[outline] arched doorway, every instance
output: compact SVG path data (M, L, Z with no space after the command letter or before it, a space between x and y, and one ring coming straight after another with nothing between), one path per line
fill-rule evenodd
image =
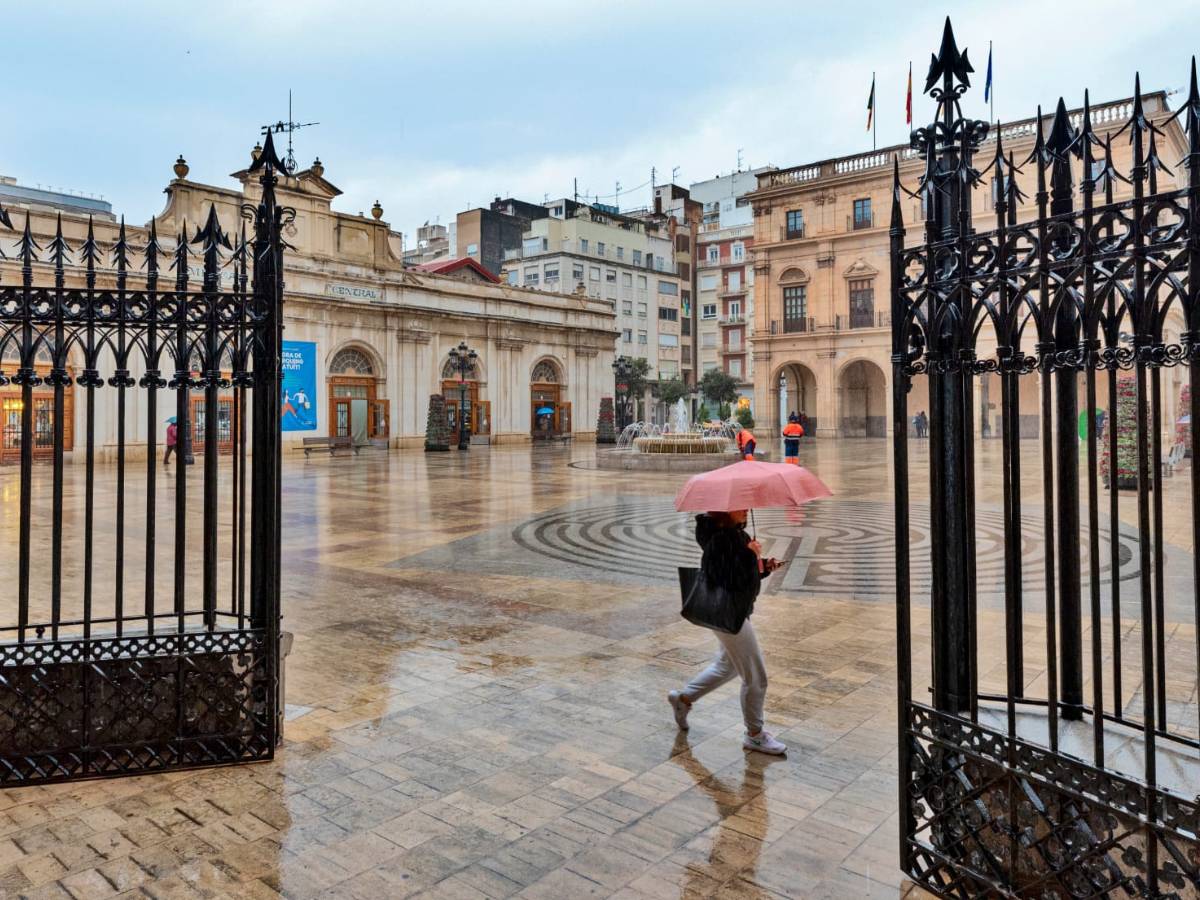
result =
M442 391L445 398L451 445L456 445L459 439L459 428L463 418L459 412L461 403L465 400L468 426L471 436L489 436L491 423L490 401L482 400L480 395L483 384L483 373L481 362L477 359L465 379L460 379L460 373L448 356L442 367L441 376Z
M530 379L531 435L536 440L570 433L572 429L571 414L571 404L563 399L565 395L561 367L553 359L543 359L534 366Z
M818 427L817 404L817 388L815 374L806 366L800 363L789 363L780 368L778 376L778 422L786 424L791 413L803 414L807 418L806 435L814 436Z
M40 383L34 386L32 394L33 459L48 459L54 455L54 423L55 389L45 381L54 366L50 348L44 345L38 348L35 358L35 370ZM20 459L24 405L21 386L6 382L0 389L0 463L17 463ZM63 388L63 451L73 450L73 377L72 382ZM5 350L0 371L11 377L20 363L14 351Z
M373 355L359 347L349 346L337 351L332 358L327 369L327 385L329 408L329 435L333 437L350 437L356 445L377 441L386 442L389 435L390 408L388 400L377 396L381 376Z
M857 360L848 364L842 369L839 379L839 434L844 437L887 437L887 382L883 371L875 364L866 360Z

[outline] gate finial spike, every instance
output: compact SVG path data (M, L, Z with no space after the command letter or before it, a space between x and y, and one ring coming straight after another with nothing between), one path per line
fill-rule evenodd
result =
M1045 148L1055 159L1064 160L1071 151L1078 155L1077 134L1070 122L1064 99L1060 97L1058 101L1050 134L1045 143Z
M255 172L269 164L276 171L285 171L283 164L280 160L275 149L271 130L268 127L262 150L249 168L248 172Z
M1157 193L1157 172L1162 171L1171 175L1170 169L1164 164L1159 155L1156 144L1156 129L1151 129L1149 144L1146 160L1149 176L1149 189L1151 194Z
M191 243L202 243L202 252L206 253L213 249L223 246L227 249L231 249L227 234L221 228L214 204L210 202L210 209L203 229L197 229Z
M112 249L114 265L122 272L128 267L128 247L124 217L122 214L117 240Z
M94 270L96 263L99 258L99 246L95 238L93 216L89 215L87 236L81 248L81 258L87 265L90 270Z
M162 249L159 243L156 228L156 219L152 218L150 222L148 241L144 251L145 260L143 267L147 269L147 274L151 276L156 276L158 271L158 258L162 253Z
M56 227L56 233L48 248L56 268L59 272L64 268L70 248L64 238L62 231L61 211L57 214Z
M946 16L942 40L938 53L932 56L924 92L929 94L939 80L949 75L957 78L964 89L970 86L969 76L974 70L969 61L966 48L960 52L957 47L950 18Z
M1039 103L1037 110L1037 119L1035 141L1034 145L1029 156L1023 163L1036 162L1041 166L1045 166L1051 161L1052 157L1047 149L1043 125L1043 110Z
M23 233L18 243L18 253L22 259L23 267L27 269L38 258L35 251L41 249L32 235L30 213L27 209Z

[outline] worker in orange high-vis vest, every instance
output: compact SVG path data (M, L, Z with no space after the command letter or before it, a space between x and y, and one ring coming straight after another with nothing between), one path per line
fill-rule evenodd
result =
M756 442L752 433L747 429L743 427L738 432L736 438L738 449L744 460L753 460L756 447Z
M803 427L799 422L798 417L793 414L783 429L782 434L784 441L786 463L799 465L799 442L804 433Z

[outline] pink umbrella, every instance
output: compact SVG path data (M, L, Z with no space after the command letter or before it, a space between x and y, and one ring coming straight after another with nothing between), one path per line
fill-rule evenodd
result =
M770 463L755 461L741 461L725 467L693 476L679 491L675 500L676 510L697 512L749 510L757 508L782 508L797 507L804 503L832 495L832 491L814 474L802 467L790 464Z

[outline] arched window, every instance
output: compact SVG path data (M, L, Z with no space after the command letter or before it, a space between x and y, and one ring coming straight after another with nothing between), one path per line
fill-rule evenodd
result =
M443 366L441 378L445 381L458 379L460 374L459 370L453 360L447 359ZM478 363L474 363L466 376L466 380L480 380L480 373Z
M531 376L531 383L557 384L561 381L559 370L556 364L549 360L543 360L536 365Z
M374 374L371 360L365 352L349 346L336 353L330 364L329 368L330 374L355 375L369 376Z

